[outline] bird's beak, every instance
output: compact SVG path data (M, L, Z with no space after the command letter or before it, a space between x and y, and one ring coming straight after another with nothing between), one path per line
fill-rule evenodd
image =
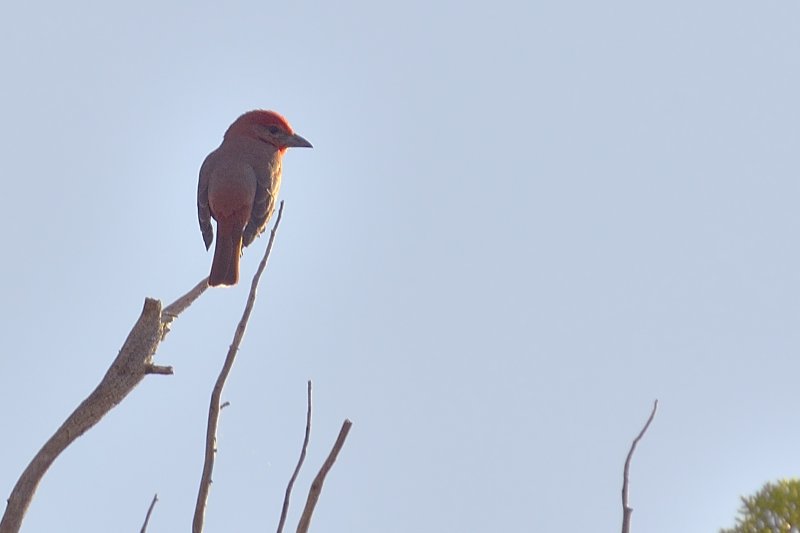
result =
M313 148L312 144L304 138L298 134L294 134L286 137L286 147L302 147Z

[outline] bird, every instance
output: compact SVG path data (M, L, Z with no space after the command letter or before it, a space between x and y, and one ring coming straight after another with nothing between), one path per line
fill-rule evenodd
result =
M209 286L235 286L239 278L239 261L243 248L252 243L264 230L273 212L281 183L282 158L289 147L312 147L311 143L293 131L287 120L277 112L265 110L253 110L240 115L228 128L219 147L206 157L200 169L197 196L198 219L206 250L210 248L214 235L210 218L216 219L217 233L214 254L208 282Z

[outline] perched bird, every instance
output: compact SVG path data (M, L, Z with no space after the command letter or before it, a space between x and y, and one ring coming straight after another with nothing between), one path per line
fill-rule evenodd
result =
M206 157L200 170L197 196L198 218L206 249L210 248L213 238L211 216L217 221L217 239L208 284L212 286L237 284L239 275L239 260L242 250L263 232L274 209L281 181L282 157L288 147L313 147L306 139L294 133L286 119L274 111L256 110L245 113L233 122L226 132L220 146Z

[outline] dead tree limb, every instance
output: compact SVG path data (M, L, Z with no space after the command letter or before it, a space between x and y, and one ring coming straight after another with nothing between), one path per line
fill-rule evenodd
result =
M297 527L297 533L308 533L312 516L316 505L320 496L325 479L337 458L344 444L352 424L350 420L346 419L343 423L336 441L332 449L314 480L309 490L308 498Z
M73 442L101 420L112 408L119 404L148 373L154 373L153 356L162 336L161 303L157 300L147 298L142 313L129 335L118 355L97 387L73 412L39 451L20 477L8 500L8 505L0 525L0 533L15 533L19 531L23 517L43 476L58 456ZM159 372L172 373L168 367L159 367Z
M629 471L632 458L638 443L642 438L648 429L656 413L658 405L658 400L655 400L651 413L644 426L637 436L633 441L628 453L624 466L623 478L622 497L623 514L622 533L630 533L630 527L631 517L633 510L629 504Z
M112 409L117 405L149 374L171 375L172 367L152 364L155 352L168 331L167 326L205 290L197 287L207 282L203 280L200 284L166 308L171 309L169 318L165 320L160 300L147 298L140 316L110 367L93 392L73 411L33 458L16 483L7 502L7 506L0 523L0 533L18 533L27 510L44 475L59 455L78 438L94 426ZM187 300L187 295L195 295Z
M252 280L250 290L243 314L236 329L224 363L213 389L210 402L206 436L204 464L195 509L192 527L193 533L201 533L203 529L205 511L211 484L216 450L216 434L219 421L221 394L228 376L231 370L255 303L258 284L262 274L265 269L271 252L278 227L281 221L284 203L281 201L277 217L271 232L265 253Z

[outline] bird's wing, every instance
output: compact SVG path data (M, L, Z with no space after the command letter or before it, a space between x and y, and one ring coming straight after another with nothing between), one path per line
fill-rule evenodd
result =
M207 250L209 249L214 237L213 228L211 224L211 215L208 196L208 185L210 172L208 162L209 158L207 157L201 168L199 177L197 199L198 219L204 242Z
M268 221L272 214L274 209L280 185L281 171L281 162L279 158L274 165L268 168L266 172L258 176L256 192L250 218L243 232L243 248L252 243L256 237L263 233Z

